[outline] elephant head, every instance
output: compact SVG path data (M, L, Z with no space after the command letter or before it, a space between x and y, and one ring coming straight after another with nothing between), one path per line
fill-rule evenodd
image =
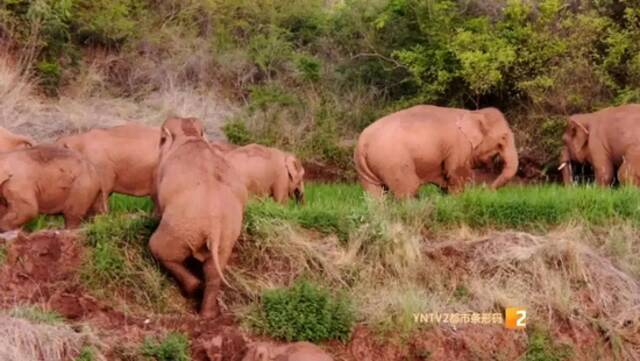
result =
M518 169L518 156L514 136L503 114L498 110L494 108L486 108L479 110L466 113L459 122L459 126L473 147L473 163L478 164L489 164L496 156L500 156L504 165L500 174L494 181L491 186L494 190L506 183L515 176Z
M559 170L562 170L563 180L565 184L571 184L573 176L570 162L574 160L580 163L590 162L590 157L588 148L590 121L583 115L575 115L570 117L564 134L562 138L563 140L564 146L561 154Z
M185 118L174 117L166 119L161 128L160 147L161 154L166 153L178 137L193 137L200 138L206 141L204 130L204 127L200 121L196 118Z
M304 202L304 184L303 180L304 176L304 169L301 164L299 160L294 156L290 154L286 154L285 159L285 166L287 170L289 183L288 188L288 193L291 198L295 197L296 201L300 203Z

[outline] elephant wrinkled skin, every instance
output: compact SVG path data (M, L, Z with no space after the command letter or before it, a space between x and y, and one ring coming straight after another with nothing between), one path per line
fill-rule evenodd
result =
M298 342L291 344L280 345L280 346L264 342L260 342L250 345L249 349L245 355L242 361L333 361L333 358L320 348L312 343L306 342Z
M304 201L304 169L299 161L294 155L272 148L256 144L250 144L233 150L227 153L226 157L243 178L249 193L259 197L270 196L279 203L286 203L289 198L294 198L298 201Z
M87 132L58 139L56 143L79 152L89 159L98 169L105 191L109 194L114 192L137 196L146 196L153 193L154 174L159 155L160 128L134 123L126 123L126 124L109 128L93 129Z
M617 107L611 107L592 113L572 115L569 119L563 138L564 146L560 159L563 178L565 184L571 184L573 176L570 162L575 161L583 164L587 163L592 165L597 183L602 186L608 186L612 184L616 168L619 167L618 172L619 180L623 183L637 184L640 162L640 105L630 104Z
M232 166L205 141L202 124L196 119L190 118L170 118L163 124L160 142L160 156L156 179L156 193L157 208L161 216L160 224L149 241L149 246L153 255L178 281L187 295L193 295L203 283L184 266L187 258L192 257L203 263L205 280L204 296L201 308L201 315L205 317L216 317L219 313L217 298L221 281L225 281L222 272L231 254L234 244L241 232L244 207L247 198L246 191L241 183L237 181L238 176Z
M100 212L104 209L106 201L95 166L77 152L54 145L39 145L34 147L0 154L0 231L10 231L21 227L40 213L51 214L63 214L66 228L76 228L90 211Z
M502 113L493 107L474 111L425 105L419 105L383 117L366 128L359 137L354 156L359 179L366 191L376 196L382 195L385 188L390 189L397 198L413 197L423 183L435 183L444 189L455 193L461 191L472 178L472 167L481 164L488 164L498 155L502 158L504 166L500 174L490 186L494 189L506 184L516 173L518 168L518 157L513 134Z
M0 152L5 152L20 149L29 148L34 146L35 142L31 139L27 137L15 134L4 128L0 126Z

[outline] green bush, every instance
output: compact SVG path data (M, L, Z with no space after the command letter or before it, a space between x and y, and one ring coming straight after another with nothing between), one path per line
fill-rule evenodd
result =
M190 343L188 339L183 333L171 332L161 341L155 338L146 337L140 351L143 356L150 358L156 361L190 361Z
M528 347L523 359L525 361L562 361L571 359L573 354L571 347L568 345L556 345L547 331L537 327L533 327L528 332Z
M81 349L80 354L76 357L74 361L93 361L96 359L95 352L94 348L86 346Z
M261 313L263 327L261 331L272 337L288 341L305 341L318 342L333 339L346 341L350 335L354 320L354 314L350 304L346 298L332 296L327 290L306 281L297 281L292 287L283 289L276 289L265 291L261 300Z
M117 45L121 43L129 37L133 35L136 28L136 21L132 17L133 10L136 5L136 0L76 0L74 11L76 15L74 18L74 24L77 29L77 33L81 41L106 45Z

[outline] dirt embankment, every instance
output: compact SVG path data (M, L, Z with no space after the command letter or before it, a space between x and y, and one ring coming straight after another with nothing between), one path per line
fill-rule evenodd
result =
M90 295L81 283L79 271L83 262L84 250L82 242L75 233L60 231L44 231L28 236L21 235L7 244L6 262L0 268L0 308L9 309L17 305L36 304L59 313L72 325L88 324L97 334L102 343L101 350L108 360L127 360L126 346L136 347L146 336L156 336L170 330L182 331L190 336L193 360L240 361L253 337L245 333L231 315L212 320L201 319L194 313L183 315L162 315L158 314L132 315L116 310ZM338 360L377 361L406 360L481 360L497 359L514 360L520 358L526 350L527 337L525 332L508 330L499 325L476 325L460 327L429 327L407 340L392 337L395 341L376 335L365 326L357 326L348 344L333 342L324 345ZM427 251L431 262L463 277L469 272L467 265L474 262L468 258L477 251L476 246L464 246L459 244L435 248ZM601 336L590 327L581 327L576 323L566 325L566 330L557 330L560 334L565 332L567 340L576 345L591 345ZM589 359L588 355L578 352L575 359Z

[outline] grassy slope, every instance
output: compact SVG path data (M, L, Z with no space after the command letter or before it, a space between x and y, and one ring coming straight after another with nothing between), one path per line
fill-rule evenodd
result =
M289 284L301 277L334 290L342 290L354 303L358 320L380 331L405 335L423 327L412 320L414 312L455 311L495 312L506 306L524 305L530 308L534 321L551 330L574 313L585 314L595 307L601 314L587 320L622 340L621 332L612 322L620 310L637 305L640 293L628 287L640 279L640 243L638 228L640 217L640 190L633 188L605 189L590 187L567 188L556 186L507 187L495 192L476 187L456 196L443 195L436 188L424 187L418 199L400 202L389 199L379 201L368 198L356 184L308 184L304 207L291 202L284 207L271 201L252 201L247 206L244 235L234 251L237 259L227 271L234 287L223 292L224 303L255 331L264 331L256 314L264 290ZM126 298L127 311L184 312L185 304L175 286L157 266L147 251L146 242L155 224L149 215L153 205L145 198L117 196L111 198L111 214L99 217L86 226L91 255L82 273L83 279L95 295L103 299ZM454 258L441 258L440 247L449 241L460 241ZM31 223L35 229L50 224L48 218ZM594 304L585 304L581 301L587 291ZM552 318L534 317L553 309ZM538 236L523 236L512 231L528 231ZM614 301L608 298L612 293L624 295ZM496 271L495 261L500 260L502 271ZM450 269L448 264L459 264L461 268ZM480 236L488 242L476 243ZM387 297L379 299L382 291ZM506 234L495 230L509 230Z

